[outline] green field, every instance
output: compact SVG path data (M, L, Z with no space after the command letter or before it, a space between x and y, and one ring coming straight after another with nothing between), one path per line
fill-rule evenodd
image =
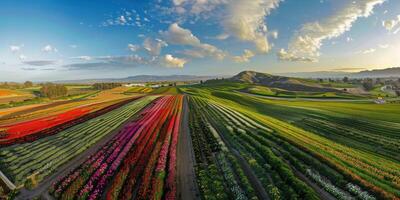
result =
M180 87L181 91L193 97L196 106L200 108L203 114L226 139L229 143L240 151L250 164L253 158L259 166L272 165L270 160L281 160L281 165L271 168L278 171L274 172L268 170L264 173L270 175L279 174L279 168L285 167L290 171L303 174L312 179L328 192L335 195L321 180L326 180L330 188L334 187L341 191L351 192L349 188L357 185L374 197L389 199L400 195L400 134L400 104L383 104L379 105L372 102L342 102L270 100L253 96L235 91L248 86L237 84L217 84L208 86L201 85L190 87ZM288 193L284 199L289 199L291 194L299 196L309 194L306 186L296 189L291 183L297 181L284 182L290 185L278 185L282 180L271 178L264 186L272 184L284 195L289 187L295 190ZM258 177L263 177L263 171L259 171ZM260 129L255 124L261 125L265 130ZM258 156L253 152L259 152ZM280 175L281 179L285 175Z

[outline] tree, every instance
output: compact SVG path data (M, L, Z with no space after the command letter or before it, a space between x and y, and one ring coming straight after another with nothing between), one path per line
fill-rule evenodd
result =
M24 87L27 88L34 86L32 85L34 84L30 81L26 81L25 83L24 81Z
M343 80L343 82L347 83L349 80L349 78L348 77L344 77Z
M40 92L41 96L50 98L54 98L66 96L68 92L68 89L63 85L56 84L50 83L46 83L41 87Z
M373 89L374 85L372 81L373 80L368 79L368 80L363 81L362 85L365 90L369 91Z
M396 90L396 95L400 97L400 90Z

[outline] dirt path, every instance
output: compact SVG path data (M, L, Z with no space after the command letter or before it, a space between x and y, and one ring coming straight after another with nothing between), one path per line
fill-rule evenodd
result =
M32 190L22 189L19 194L16 198L16 200L29 200L39 196L46 197L46 199L51 198L48 194L48 190L52 183L68 174L72 170L74 169L86 160L88 156L92 155L100 149L105 144L115 136L125 125L129 123L133 120L139 115L136 114L130 118L123 123L113 131L105 136L97 143L93 145L84 152L71 160L66 162L66 164L58 168L52 175L47 177L43 180L40 183L36 188ZM143 110L148 106L153 104L151 102L141 110ZM140 113L140 111L136 113Z
M179 135L177 150L177 175L178 173L177 182L177 187L178 199L185 200L196 200L200 199L200 195L196 181L196 177L194 169L195 161L194 154L192 146L192 142L189 127L189 109L187 99L185 96L183 106L183 113L181 127L181 131Z

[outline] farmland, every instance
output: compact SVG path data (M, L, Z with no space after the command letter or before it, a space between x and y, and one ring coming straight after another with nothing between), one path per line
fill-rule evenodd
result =
M255 175L259 174L258 178L267 192L268 185L275 186L281 195L292 195L303 198L307 195L311 195L306 199L318 197L313 191L317 191L319 198L326 199L320 190L321 188L332 197L344 199L358 196L353 192L354 187L359 191L366 190L362 193L374 198L391 199L399 196L399 169L398 136L399 104L381 106L371 103L321 102L317 103L297 101L278 101L259 98L237 92L232 92L232 85L224 87L218 84L218 87L202 87L180 88L195 97L193 102L213 127L220 135L228 146L235 147L230 152L239 152L243 159L247 160L248 165L261 166L258 170L254 168ZM267 169L261 170L267 165ZM287 196L283 199L292 198Z
M0 168L5 177L16 187L12 193L19 199L50 196L55 199L263 199L269 200L286 199L395 199L400 197L400 136L400 107L398 103L377 104L368 98L343 94L339 96L306 96L289 97L271 98L277 90L254 84L224 81L196 85L170 86L149 90L145 87L117 88L100 91L78 100L55 102L9 113L0 119L2 134L0 157ZM256 88L270 94L251 93L249 88ZM11 190L2 180L2 187Z

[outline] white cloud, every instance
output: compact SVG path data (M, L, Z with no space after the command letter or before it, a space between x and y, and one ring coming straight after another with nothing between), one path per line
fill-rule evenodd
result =
M128 45L128 49L133 52L135 52L140 49L140 46L139 45L129 44Z
M178 58L171 56L173 55L167 54L165 55L163 60L166 66L168 67L172 67L183 68L185 64L186 62L187 64L187 60L179 58Z
M20 54L19 57L20 61L21 59L22 61L27 59L27 58L24 54Z
M203 43L194 35L192 33L189 29L185 29L181 27L176 23L172 23L167 31L161 32L162 37L170 44L180 45L184 45L194 47L195 49L188 51L186 51L192 54L202 55L203 57L207 56L211 56L217 59L222 60L226 55L226 53L214 46L210 44ZM200 56L195 56L198 57Z
M174 9L177 14L181 14L186 13L186 9L187 10L192 14L197 15L203 15L201 16L207 18L206 12L207 13L208 13L213 10L217 7L221 5L225 4L229 2L229 0L172 0L173 5L175 6Z
M255 54L251 51L247 49L245 49L243 55L239 56L234 56L233 59L235 62L241 63L244 62L249 62L251 58L255 56Z
M389 45L387 44L380 44L379 47L383 49L385 49L389 47Z
M385 27L388 31L392 31L396 27L400 26L400 15L398 15L396 19L388 20L383 21L382 23L383 27Z
M367 17L371 15L375 6L381 4L386 0L355 0L350 2L342 9L335 14L323 20L304 24L300 30L295 35L290 42L287 50L280 51L278 55L281 60L298 61L316 60L320 56L319 49L321 48L323 41L338 37L347 31L351 29L353 23L360 17Z
M69 45L70 48L76 49L78 46L79 45L73 44Z
M156 56L160 54L162 48L168 46L167 43L162 40L158 39L154 39L156 40L150 38L146 38L143 43L143 48L148 51L151 55Z
M349 37L346 37L346 41L349 42L353 41L353 38Z
M225 40L229 38L231 36L229 34L224 33L217 35L215 38L215 39L220 40Z
M49 53L58 52L57 48L51 46L51 45L47 45L43 47L42 50L44 52Z
M277 39L279 35L278 31L275 30L270 32L269 31L268 36L269 36L273 38L273 39Z
M362 54L368 54L373 53L377 50L373 48L371 48L363 51L362 50Z
M201 44L200 40L195 36L194 36L190 30L181 28L177 23L174 23L170 25L168 30L164 32L161 32L161 34L166 41L171 44L188 45L193 46L197 46Z
M14 53L18 52L22 49L23 45L12 45L9 47L11 52Z
M85 61L89 61L93 59L91 56L80 56L76 57L72 57L71 59L77 59Z
M271 47L268 41L267 36L267 28L265 24L265 17L270 14L271 10L276 9L280 1L281 0L232 0L229 4L227 8L227 14L223 19L222 23L227 33L239 39L239 40L251 42L255 45L258 52L263 53L267 53Z
M304 57L300 57L292 54L288 52L284 49L281 49L277 54L280 60L290 61L295 62L315 62L318 61L314 58Z
M172 0L173 4L176 6L178 6L184 3L186 0Z

